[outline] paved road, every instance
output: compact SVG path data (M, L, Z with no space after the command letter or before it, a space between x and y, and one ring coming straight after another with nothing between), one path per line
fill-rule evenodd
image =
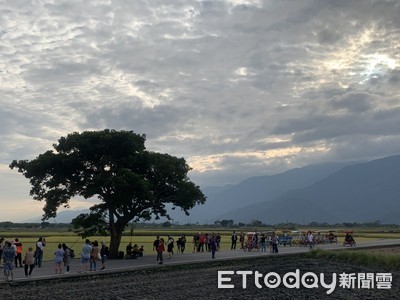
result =
M262 256L265 255L286 255L302 253L310 251L307 247L289 246L285 247L281 246L278 254L269 253L265 254L256 251L246 252L240 250L230 251L217 251L215 260L211 258L211 253L192 253L176 254L170 260L164 253L164 265L158 265L156 261L156 256L155 252L147 252L143 258L135 259L108 260L106 263L106 270L99 270L102 264L99 263L98 270L84 273L77 272L80 270L80 262L79 258L75 258L72 263L70 273L68 274L54 275L54 262L51 261L43 262L42 267L33 269L32 277L25 277L23 268L18 268L14 269L14 282L34 281L59 277L72 277L86 275L125 271L146 268L162 267L170 265L180 264L208 262L210 261ZM382 239L380 240L370 241L357 244L356 248L363 248L389 246L400 246L400 239ZM328 250L344 249L343 244L337 244L316 245L316 248ZM0 283L5 280L1 277ZM344 248L352 248L348 246Z

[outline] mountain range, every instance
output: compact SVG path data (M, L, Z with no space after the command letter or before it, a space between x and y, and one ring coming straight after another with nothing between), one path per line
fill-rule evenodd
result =
M346 166L306 187L292 190L288 190L272 200L268 200L224 213L219 215L217 219L231 219L244 222L254 219L263 221L265 223L273 224L287 222L306 224L313 222L339 223L346 222L372 222L379 221L385 224L400 224L400 156L392 156L381 159Z
M336 163L336 162L307 166L290 170L279 174L253 177L237 184L218 187L207 187L202 189L207 198L206 203L191 209L189 217L178 210L169 210L174 222L184 224L189 223L212 224L217 220L231 220L247 223L253 220L259 220L266 224L272 224L290 222L305 224L312 222L340 223L345 222L374 222L378 220L384 224L400 224L400 155L382 158L367 162ZM58 214L56 221L61 223L69 221L83 211L65 211Z

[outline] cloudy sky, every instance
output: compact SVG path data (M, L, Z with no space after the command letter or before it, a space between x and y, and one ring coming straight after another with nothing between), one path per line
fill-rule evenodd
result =
M377 158L400 153L400 1L300 0L293 1L223 0L208 1L164 0L75 0L0 0L0 220L22 220L31 215L40 215L42 204L30 199L28 179L7 166L14 159L32 159L52 146L60 137L76 131L111 129L130 130L147 135L147 149L186 158L193 170L188 176L200 186L233 184L252 176L272 174L313 163ZM85 207L85 202L75 201L71 208Z

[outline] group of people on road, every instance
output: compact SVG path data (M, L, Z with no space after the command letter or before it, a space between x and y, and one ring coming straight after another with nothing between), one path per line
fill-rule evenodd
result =
M214 234L216 233L207 234L209 233L203 233L199 232L194 235L192 240L193 248L193 253L202 252L210 252L212 253L212 257L215 258L215 252L219 250L221 246L221 237L220 233Z
M34 268L37 267L41 267L43 256L44 247L46 246L46 241L44 237L40 237L36 243L36 247L34 251L33 248L29 246L23 257L23 245L19 238L15 238L14 240L5 240L4 238L0 238L0 264L4 271L4 276L6 280L13 281L13 272L14 268L24 268L24 272L26 277L30 277Z
M242 231L239 235L240 249L246 251L250 251L253 249L259 250L263 253L267 254L267 249L271 253L279 253L279 237L274 231L269 235L262 233L254 232L245 234ZM236 249L236 240L237 240L235 231L232 235L232 244L231 248L232 250Z
M204 234L200 233L194 235L192 240L193 246L193 253L202 252L211 252L212 258L215 258L215 253L220 247L221 237L219 233L218 235L212 234ZM156 261L160 264L164 263L163 253L166 249L170 260L174 254L175 242L173 237L170 234L166 240L163 237L157 236L153 243L153 251L157 251L157 257ZM183 254L186 248L187 239L185 235L181 235L176 241L177 253Z
M5 280L12 281L14 276L13 272L15 268L24 267L24 272L26 277L30 277L35 267L40 268L42 265L44 250L46 246L46 240L44 237L40 237L35 244L35 251L33 247L28 247L24 254L22 242L17 237L13 240L5 240L4 238L0 238L0 264L4 271ZM81 250L81 262L80 271L84 271L89 270L94 272L97 268L97 262L101 260L101 270L105 269L105 265L107 258L109 255L109 250L104 241L101 243L101 247L99 247L99 243L96 241L91 242L87 239ZM67 275L70 271L72 259L76 256L74 250L69 247L64 243L59 243L54 252L54 258L55 274L61 274L64 270Z
M86 239L81 251L80 272L91 271L97 271L97 265L98 261L101 261L101 266L100 270L104 270L105 268L106 261L109 255L109 248L107 247L105 241L101 242L101 248L99 245L98 241L96 240L92 242L88 239Z

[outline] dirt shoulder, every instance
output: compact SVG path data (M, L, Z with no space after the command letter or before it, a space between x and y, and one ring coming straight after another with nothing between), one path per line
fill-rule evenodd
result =
M318 275L324 272L327 284L332 282L332 273L374 273L383 272L383 270L366 268L332 261L308 259L301 255L289 256L263 257L230 261L220 261L189 265L175 266L165 266L160 268L129 271L123 273L71 278L62 278L49 281L44 280L27 283L19 283L0 290L0 296L4 299L11 297L15 299L53 299L57 298L68 299L162 299L319 299L323 298L334 299L396 299L400 293L399 272L393 273L392 288L387 290L377 289L349 289L339 287L339 281L332 294L327 295L327 289L322 287L310 289L304 287L289 289L282 284L274 289L266 287L262 276L260 281L262 288L256 288L254 276L248 275L246 289L243 288L243 276L235 274L231 276L232 282L223 282L223 284L232 284L236 287L232 289L218 289L218 271L257 271L265 275L271 272L276 272L282 278L286 272L294 272L298 269L301 277L305 272L312 272Z

